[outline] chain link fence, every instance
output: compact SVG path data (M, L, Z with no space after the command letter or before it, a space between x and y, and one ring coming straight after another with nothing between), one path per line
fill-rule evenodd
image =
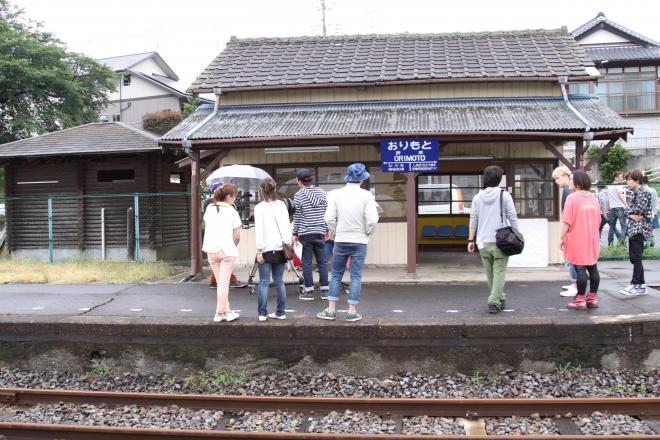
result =
M190 193L147 193L8 197L0 200L0 209L4 204L4 225L6 233L3 249L14 259L52 262L75 259L87 259L117 261L165 261L184 264L189 262L191 233L190 226Z

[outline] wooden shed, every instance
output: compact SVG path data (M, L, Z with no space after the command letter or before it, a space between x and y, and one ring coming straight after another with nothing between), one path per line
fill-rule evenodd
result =
M187 259L190 240L190 222L189 173L178 168L174 162L181 158L171 153L163 154L156 135L119 122L93 123L0 145L0 160L5 170L6 216L8 248L14 259L53 260L88 258L124 261L133 259L144 261Z

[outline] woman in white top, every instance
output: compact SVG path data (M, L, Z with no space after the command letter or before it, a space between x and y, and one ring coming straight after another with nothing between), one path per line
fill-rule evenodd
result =
M292 235L288 211L284 202L277 199L276 190L276 182L267 177L260 184L260 191L263 201L255 206L254 212L257 255L259 274L258 321L266 321L268 317L281 320L286 319L285 311L286 293L283 277L286 261L283 251L283 243L291 245ZM277 295L277 307L275 313L267 314L267 303L271 274Z
M213 193L213 202L207 208L204 214L205 230L202 250L207 253L209 263L217 281L217 306L213 322L230 321L238 319L239 314L231 310L228 302L229 284L235 259L238 255L237 245L240 239L241 221L237 212L233 206L237 193L237 187L232 184L224 184Z

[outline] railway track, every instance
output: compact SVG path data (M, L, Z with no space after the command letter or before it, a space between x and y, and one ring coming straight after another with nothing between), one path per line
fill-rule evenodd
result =
M604 439L604 435L583 435L573 421L574 416L588 417L595 412L628 416L641 420L655 434L641 435L608 435L607 438L644 439L660 439L660 398L483 399L418 399L271 397L129 393L18 389L0 389L0 407L4 406L0 420L0 434L10 439L36 439L41 438L64 439L192 439L196 438L251 439L363 439L386 438L390 440L460 438L456 435L404 435L403 420L412 417L433 417L456 418L456 423L461 423L472 439L489 438L483 428L485 420L492 418L519 417L550 418L557 427L558 435L526 435L536 439ZM196 410L222 411L222 419L210 430L139 428L73 425L68 423L56 424L19 423L11 421L11 416L18 410L46 404L93 405L109 408L131 405L142 407L175 407ZM397 428L386 434L323 433L307 432L311 421L333 412L342 413L346 411L374 414L395 424ZM260 412L296 413L306 419L292 432L235 431L229 422L245 414L252 414Z

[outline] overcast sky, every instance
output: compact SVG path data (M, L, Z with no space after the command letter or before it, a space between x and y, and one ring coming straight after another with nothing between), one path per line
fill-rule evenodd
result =
M185 89L224 47L231 36L243 37L321 35L321 0L116 0L104 2L92 0L9 0L24 10L26 16L43 23L44 29L52 32L72 50L98 58L156 50L181 78L181 88ZM601 11L610 19L654 40L660 40L660 0L557 0L553 1L507 0L473 0L453 1L431 0L326 0L327 34L470 32L490 30L549 29L565 26L571 31L594 17Z

